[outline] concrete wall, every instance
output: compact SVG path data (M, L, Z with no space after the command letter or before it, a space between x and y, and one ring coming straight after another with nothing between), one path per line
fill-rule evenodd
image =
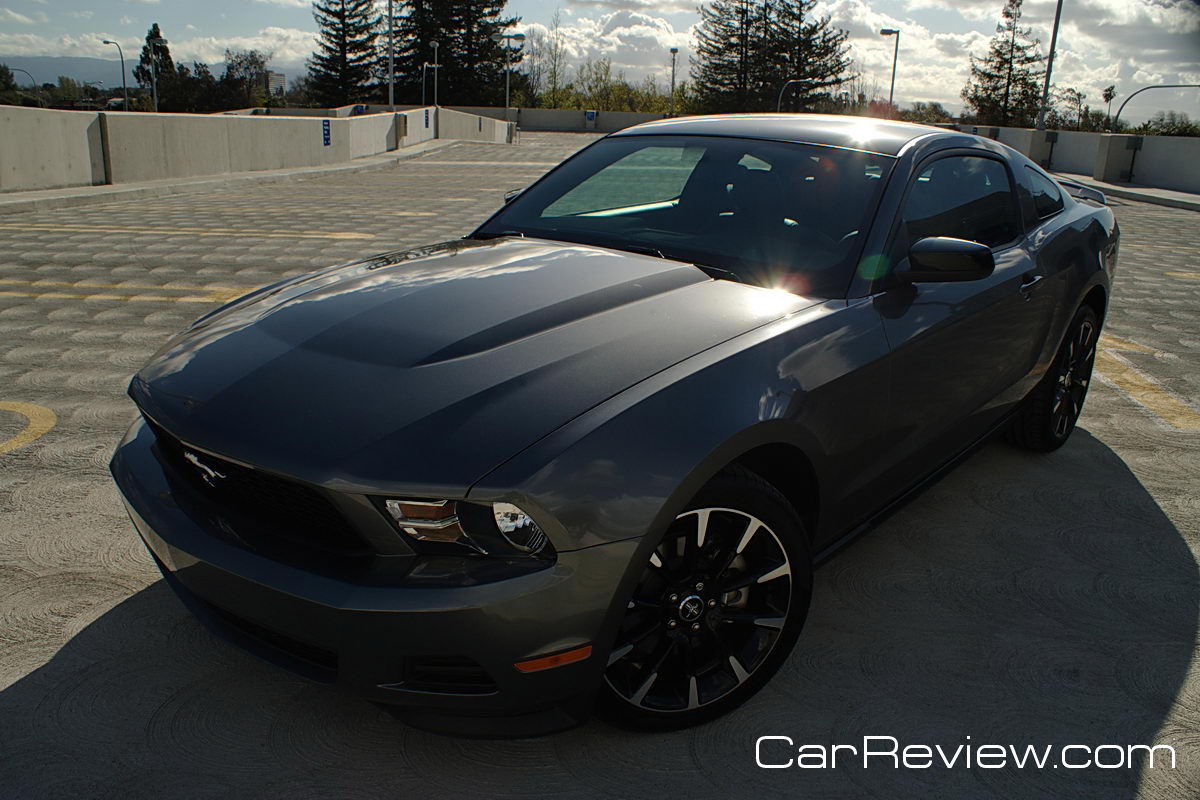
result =
M510 142L512 125L501 120L465 113L447 108L439 108L438 113L438 127L437 136L441 138L500 143Z
M0 105L0 191L103 184L105 180L100 114L93 112L58 111Z
M1066 131L1059 131L1051 155L1051 169L1061 172L1089 175L1091 174L1096 160L1100 135L1095 133Z
M26 190L109 183L122 183L331 164L386 152L439 137L499 143L512 141L511 124L446 109L422 108L403 112L330 117L243 113L204 115L53 111L0 105L0 190ZM329 130L329 143L325 142L325 125Z
M1200 138L1186 137L1143 136L1141 150L1136 153L1132 167L1134 183L1181 191L1200 193Z

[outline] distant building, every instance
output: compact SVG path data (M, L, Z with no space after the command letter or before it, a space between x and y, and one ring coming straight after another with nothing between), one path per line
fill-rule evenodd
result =
M282 73L267 70L264 74L264 78L265 88L268 94L272 96L284 94L286 89L286 76Z

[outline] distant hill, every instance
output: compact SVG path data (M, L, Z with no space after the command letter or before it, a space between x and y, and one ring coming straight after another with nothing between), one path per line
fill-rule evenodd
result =
M83 57L13 56L0 54L0 63L31 73L39 84L56 83L59 76L66 76L80 82L91 81L103 81L105 88L120 89L120 60ZM140 49L131 53L126 51L127 82L131 88L138 85L132 73L140 55ZM281 67L272 63L269 69L286 74L289 82L304 72L300 67ZM208 64L214 75L219 77L224 70L224 63ZM19 72L15 77L19 85L27 85L29 79Z

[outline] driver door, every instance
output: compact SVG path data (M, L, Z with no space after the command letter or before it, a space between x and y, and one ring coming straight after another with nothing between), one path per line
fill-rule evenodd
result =
M907 191L893 247L893 263L903 263L911 244L925 237L944 236L980 242L992 248L996 267L991 276L977 281L937 283L900 283L874 298L891 349L889 429L898 490L935 469L993 426L1017 398L1012 395L1032 367L1039 331L1032 294L1040 288L1035 263L1023 245L1019 212L1012 177L1005 162L981 152L977 155L958 152L921 164Z

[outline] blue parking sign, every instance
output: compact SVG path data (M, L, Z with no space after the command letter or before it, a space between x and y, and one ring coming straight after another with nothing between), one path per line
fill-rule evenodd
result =
M325 119L322 121L323 129L323 146L330 146L331 142L331 124L329 119Z

